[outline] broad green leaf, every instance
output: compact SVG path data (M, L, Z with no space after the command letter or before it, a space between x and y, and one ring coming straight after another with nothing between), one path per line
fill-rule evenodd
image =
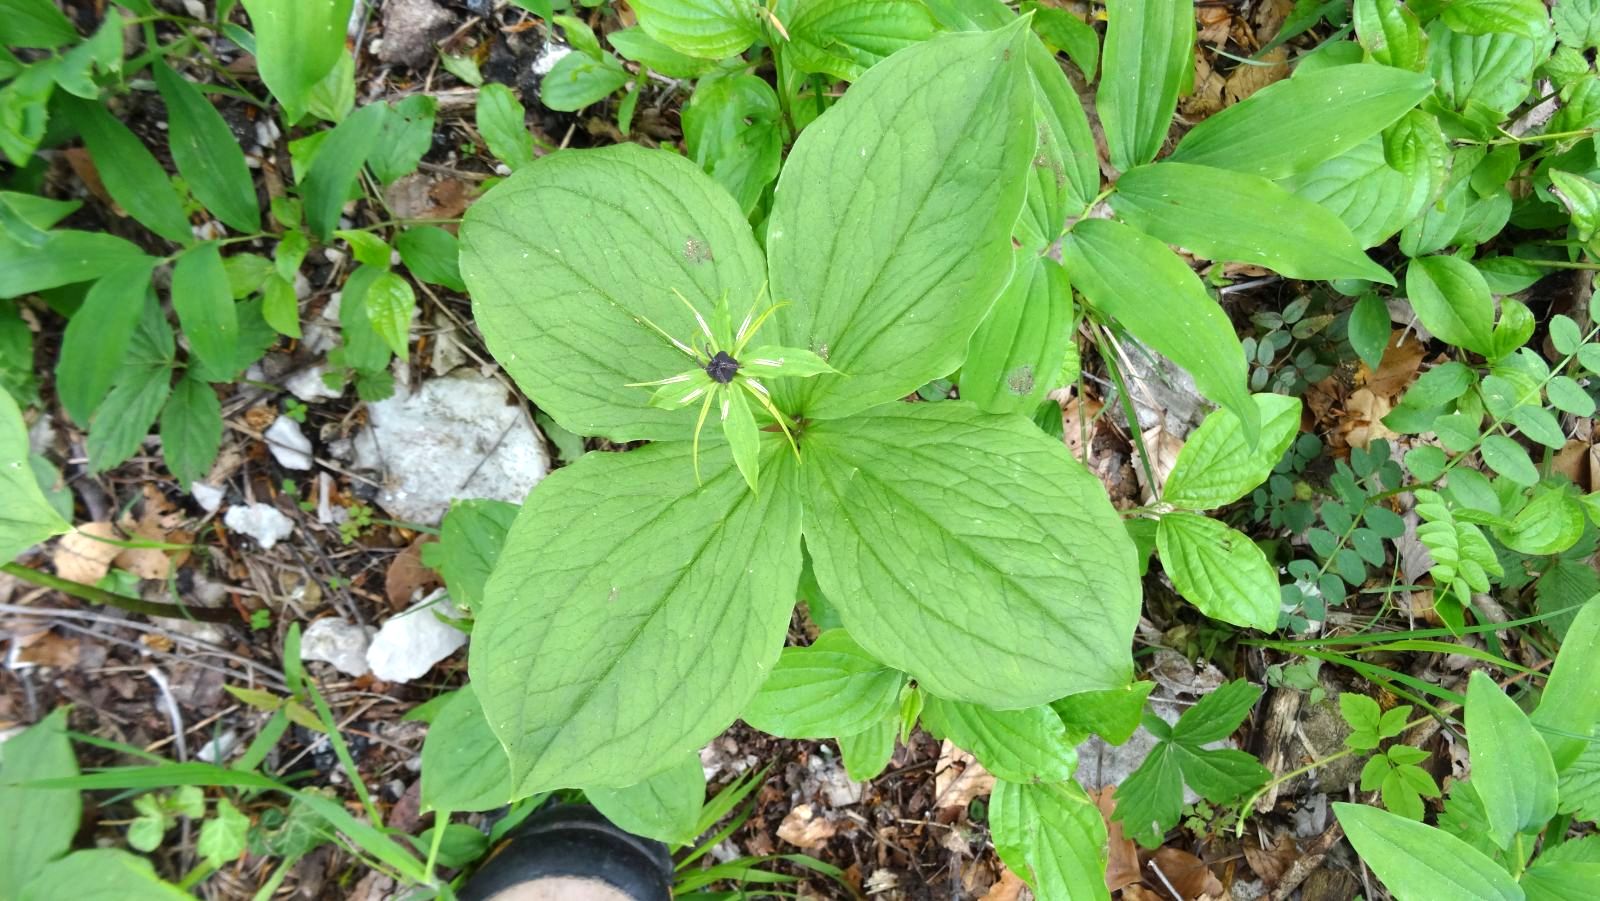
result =
M1524 711L1485 673L1475 670L1469 680L1465 717L1472 769L1472 782L1485 807L1496 843L1509 848L1512 838L1519 832L1538 831L1557 811L1557 773L1546 745Z
M1427 256L1412 261L1406 274L1406 291L1413 308L1423 325L1438 338L1453 345L1487 355L1493 352L1494 305L1487 283L1471 264L1453 256Z
M169 121L168 143L173 160L192 192L217 218L236 231L248 234L260 229L260 211L253 182L242 151L227 124L198 87L173 71L165 62L158 60L153 67L156 83L168 111Z
M697 752L688 752L675 764L643 782L617 789L593 788L585 789L585 796L607 819L628 832L677 846L690 844L695 839L697 823L706 794L706 778Z
M1542 854L1522 876L1520 883L1529 901L1588 901L1594 896L1594 887L1600 884L1600 860L1572 861L1550 861ZM1569 840L1569 844L1585 840Z
M1440 19L1453 30L1470 34L1509 33L1537 39L1551 29L1544 0L1452 0L1442 5Z
M123 267L149 260L141 249L132 243L105 233L61 230L47 232L45 242L35 247L13 237L8 232L0 231L0 298L10 298L66 285L94 280Z
M484 499L454 501L441 523L439 541L422 546L423 562L440 573L450 591L452 599L476 612L482 609L485 584L498 560L508 532L520 509L516 505Z
M1553 169L1548 172L1559 199L1571 214L1580 241L1588 241L1600 227L1600 185L1584 177Z
M399 233L395 240L395 245L401 256L401 260L414 277L421 281L464 293L467 289L459 273L459 242L453 234L436 226L414 226Z
M191 375L179 380L167 401L160 416L160 432L163 456L169 469L177 478L180 485L187 486L204 478L217 456L222 438L223 424L220 404L215 393L209 385Z
M1435 92L1440 102L1454 111L1486 110L1495 118L1508 112L1528 97L1535 68L1548 56L1549 38L1536 40L1505 33L1477 35L1463 34L1452 30L1442 21L1435 21L1427 27L1430 44L1429 71L1437 86Z
M1052 784L1021 784L1003 779L997 782L990 800L989 821L997 854L1011 871L1022 877L1041 898L1087 900L1110 898L1105 881L1106 826L1095 805L1075 782L1065 781Z
M534 158L534 147L532 135L526 126L526 110L511 89L502 84L490 83L480 88L476 114L476 124L492 154L514 171L531 163Z
M1186 784L1204 798L1214 803L1221 804L1233 801L1267 782L1273 775L1250 753L1233 749L1213 750L1196 749L1193 745L1174 745L1171 752L1174 761L1181 771Z
M1075 15L1062 9L1040 5L1034 2L1024 2L1022 10L1033 14L1032 27L1050 48L1052 55L1056 52L1064 52L1080 69L1086 82L1093 82L1097 71L1100 49L1100 38L1094 28Z
M1189 513L1168 513L1160 518L1157 545L1163 567L1179 593L1209 617L1270 632L1277 627L1280 597L1276 575L1262 550L1247 536L1214 519Z
M896 719L887 717L862 732L848 736L837 736L837 741L847 774L853 781L867 781L877 777L887 766L894 752L898 728Z
M485 610L476 622L470 665L473 682L491 726L510 754L515 792L518 796L553 787L616 787L631 785L678 762L680 754L696 751L742 711L778 658L800 571L800 517L796 466L782 438L768 437L760 492L749 491L721 442L700 448L701 487L695 487L688 443L658 443L624 454L590 454L545 478L514 524L486 590Z
M55 901L62 898L80 899L84 901L187 901L193 896L174 885L164 882L146 858L117 849L99 848L75 852L45 867L36 878L22 888L18 901Z
M1272 394L1257 394L1252 396L1261 424L1260 440L1253 447L1246 441L1242 424L1231 411L1220 409L1208 414L1202 425L1190 435L1179 454L1162 492L1163 502L1192 510L1207 510L1224 506L1244 496L1266 480L1300 431L1301 405L1299 399Z
M143 225L170 241L186 245L194 240L190 225L179 196L167 174L138 137L109 113L101 103L74 99L67 106L72 120L81 134L107 193L124 209Z
M911 674L921 685L943 697L1006 709L1036 706L1071 693L1126 684L1130 668L1124 647L1137 615L1139 593L1131 543L1110 509L1102 488L1061 446L1020 416L990 416L961 401L932 404L886 405L859 417L811 424L802 449L807 508L805 535L818 581L855 640L880 661Z
M489 810L506 805L514 797L510 765L505 748L489 726L477 697L475 683L470 682L452 696L430 726L423 746L421 799L424 809L463 811Z
M353 0L329 0L308 5L301 0L241 0L249 15L256 44L255 53L260 77L284 108L286 121L291 125L305 115L313 91L345 53L345 37Z
M216 242L207 242L181 255L173 267L171 289L172 304L193 353L207 367L219 373L234 372L239 338L239 320L227 274Z
M715 64L711 61L680 53L651 37L640 27L631 27L607 33L606 39L623 58L640 63L651 70L671 78L698 78L714 68Z
M1360 804L1334 803L1335 814L1352 846L1398 901L1429 901L1443 897L1465 901L1523 901L1524 893L1511 876L1494 861L1452 835L1386 811Z
M1026 784L1070 781L1078 758L1060 719L1047 704L1018 710L997 710L975 704L947 701L928 694L922 713L923 728L973 754L986 769L1001 779Z
M1171 739L1174 743L1187 745L1196 750L1207 744L1225 739L1235 732L1262 695L1262 688L1243 679L1235 679L1204 695L1193 707L1185 711L1172 731Z
M1569 483L1542 482L1535 486L1529 500L1516 514L1509 525L1496 525L1493 530L1495 537L1508 548L1523 554L1538 556L1559 554L1576 544L1584 531L1584 513L1576 490Z
M249 817L242 813L225 797L219 797L215 805L215 815L201 823L196 849L204 861L214 867L220 867L239 858L247 849L247 836L251 823Z
M85 295L83 303L69 321L63 338L60 358L56 369L57 391L64 407L76 422L85 425L96 407L112 387L146 302L154 261L147 259L112 273L96 282Z
M795 12L785 24L790 40L782 45L785 62L806 73L822 73L843 81L855 81L870 67L897 51L932 37L938 26L921 0L799 0L794 4Z
M1576 818L1589 822L1600 822L1600 732L1594 732L1584 746L1578 757L1560 771L1559 780L1560 811L1564 813L1574 813Z
M1392 335L1392 322L1385 303L1376 293L1369 292L1361 296L1352 310L1348 321L1347 332L1352 347L1369 370L1376 372Z
M1038 243L1041 250L1054 243L1069 218L1079 216L1100 188L1099 158L1089 124L1077 94L1055 57L1037 40L1029 40L1027 49L1029 69L1034 85L1040 147L1033 160L1024 218L1018 225L1021 230L1029 221L1038 232Z
M694 413L652 408L650 389L626 387L684 371L685 356L646 324L646 319L681 341L696 341L695 318L673 292L681 293L697 310L710 311L724 294L740 317L762 296L762 255L741 212L726 191L681 156L628 144L599 150L563 151L544 157L502 182L469 209L462 227L461 273L472 294L476 319L492 352L538 407L571 432L619 440L688 438L694 425ZM774 314L779 322L795 313L792 305Z
M435 97L424 94L414 94L393 105L390 114L385 117L379 140L367 159L368 166L380 183L387 185L415 171L420 161L431 146L438 103Z
M748 48L761 34L760 6L752 0L638 0L629 4L637 16L639 26L649 35L675 51L693 57L718 60L738 55Z
M307 98L307 111L314 117L336 124L343 121L353 108L355 100L355 62L353 57L348 53L337 56L334 67L313 87Z
M70 528L38 488L38 483L27 460L27 425L10 393L0 389L0 563L8 563L17 555L53 535L60 535Z
M783 118L777 95L767 80L745 73L701 77L681 114L685 146L688 156L730 192L747 215L754 210L766 188L778 175L784 141Z
M1047 392L1055 387L1070 335L1072 289L1062 268L1054 260L1019 249L1012 279L972 337L960 379L962 397L990 413L1032 411Z
M1137 338L1188 371L1204 397L1234 412L1242 420L1247 444L1255 441L1260 429L1259 416L1246 388L1246 361L1232 324L1189 267L1157 240L1127 226L1107 220L1091 219L1079 222L1062 243L1062 260L1076 287L1102 316L1114 317Z
M1147 847L1159 846L1162 834L1181 817L1184 797L1183 775L1179 768L1173 746L1166 742L1159 742L1137 769L1115 789L1116 807L1112 818L1124 824L1129 835Z
M51 0L7 0L0 18L0 45L9 48L27 48L52 49L81 40L72 23Z
M1421 72L1426 66L1428 41L1417 15L1398 0L1355 0L1353 7L1353 23L1362 47L1370 51L1377 62L1399 68Z
M903 396L957 368L969 338L1009 277L1011 231L1022 207L1028 169L1038 139L1031 119L1033 97L1022 55L1028 34L1020 20L996 32L946 34L908 49L872 68L832 107L801 133L779 178L767 234L772 298L791 303L775 317L785 345L814 350L843 374L782 382L774 392L785 411L814 419L839 418Z
M1192 79L1195 14L1192 0L1109 0L1107 7L1108 24L1103 54L1103 73L1095 98L1110 154L1111 165L1124 172L1154 159L1165 140L1182 87Z
M1558 772L1568 768L1588 744L1580 736L1590 735L1600 723L1600 662L1589 650L1600 646L1600 601L1592 599L1579 610L1567 631L1544 689L1539 706L1531 717L1533 725L1540 730Z
M814 644L803 648L785 648L774 670L750 704L741 714L744 720L762 731L788 738L820 738L858 734L887 719L898 704L903 675L872 658L842 629L822 633Z
M1127 741L1138 727L1146 700L1155 683L1148 681L1140 681L1121 688L1077 693L1053 702L1052 706L1067 728L1070 735L1094 733L1110 744L1119 745Z
M139 450L170 394L171 369L163 367L125 368L120 380L97 409L91 420L87 446L91 472L101 472L120 464Z
M1563 45L1578 51L1600 47L1600 3L1595 0L1556 0L1551 10L1555 31Z
M539 100L549 109L570 112L580 110L609 96L629 81L629 74L613 56L606 55L598 59L576 52L562 56L540 82Z
M0 897L14 898L50 861L69 851L80 820L82 805L77 789L23 788L13 783L77 776L79 768L67 732L67 708L62 706L34 725L0 744L0 809L9 813L0 820ZM0 515L0 558L8 562L17 551L12 549L13 510L21 510L27 499L16 497L8 485L10 473L9 465L0 481L5 495L4 513ZM0 450L6 460L20 459L12 454L7 395L0 393Z
M1177 162L1167 162L1135 168L1121 175L1110 202L1121 219L1157 238L1210 259L1254 263L1294 278L1313 280L1359 278L1391 285L1395 283L1388 271L1368 258L1351 232L1335 214L1257 175Z
M396 355L402 357L407 356L411 321L415 313L416 305L415 295L410 283L396 273L386 272L378 277L369 288L366 299L367 315L374 329Z
M305 203L307 225L313 234L326 242L338 225L339 216L367 158L378 145L383 125L391 113L384 103L373 103L359 109L328 133L321 145L301 187Z
M1317 203L1335 213L1348 227L1364 248L1382 244L1415 218L1430 201L1435 185L1426 166L1403 170L1395 168L1387 158L1382 136L1374 135L1351 149L1281 183L1299 196Z
M1525 449L1510 438L1497 434L1488 436L1483 440L1480 450L1484 461L1495 472L1508 478L1520 485L1531 487L1539 481L1538 472Z
M1171 156L1171 160L1236 170L1276 179L1304 172L1361 144L1412 109L1433 87L1428 76L1387 66L1362 64L1305 72L1262 89L1248 98L1208 118L1185 135ZM1243 145L1253 148L1251 153L1238 152Z

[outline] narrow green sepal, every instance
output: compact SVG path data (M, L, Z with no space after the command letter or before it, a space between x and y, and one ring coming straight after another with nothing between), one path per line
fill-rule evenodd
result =
M720 398L723 430L730 446L735 463L752 490L757 491L759 459L759 430L743 393L729 390L722 393Z

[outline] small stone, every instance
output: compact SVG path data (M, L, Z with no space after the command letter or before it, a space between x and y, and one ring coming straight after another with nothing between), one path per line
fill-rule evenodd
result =
M279 541L288 537L293 531L293 521L269 504L256 503L247 505L237 505L230 507L224 517L224 524L231 531L244 534L256 540L263 549L270 549Z
M220 764L226 761L238 745L239 737L237 732L230 729L210 740L196 752L195 757L201 761L214 764Z
M449 616L456 613L454 606L445 601L444 591L440 590L385 622L378 631L367 651L367 662L373 675L383 681L405 683L425 675L435 664L449 656L466 643L467 635L459 629L441 620L437 614Z
M367 655L375 630L370 627L362 626L337 618L318 619L305 629L301 643L301 660L326 662L342 673L355 677L365 675L369 669Z
M279 416L263 434L270 451L279 464L289 469L302 470L309 470L313 468L312 447L310 440L303 435L297 422L285 416Z
M284 379L284 386L297 398L307 404L340 397L343 393L341 389L330 388L323 377L328 370L326 364L318 364L296 372Z
M424 69L430 63L435 52L434 45L450 34L455 24L454 16L430 0L386 0L382 17L383 41L376 54L382 62Z
M193 482L190 487L190 492L195 501L209 514L214 513L218 510L225 496L225 489L202 482Z
M383 474L377 503L395 519L433 526L440 521L454 498L486 498L519 504L534 485L549 471L550 462L544 441L501 382L467 369L446 377L429 380L413 393L398 392L388 399L368 405L370 428L358 434L353 441L354 466Z

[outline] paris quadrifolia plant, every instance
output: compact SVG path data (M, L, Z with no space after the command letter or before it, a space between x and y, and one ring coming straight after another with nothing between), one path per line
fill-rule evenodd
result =
M773 404L771 393L761 378L808 377L837 372L819 355L806 349L768 345L749 348L750 340L781 304L771 305L757 315L765 292L765 285L736 331L732 326L727 295L720 296L710 322L678 291L672 292L690 311L705 343L681 341L641 315L640 320L690 359L695 366L684 372L651 382L631 383L627 387L657 387L650 405L670 411L700 404L691 448L697 483L702 483L698 454L700 435L711 408L719 410L722 431L738 468L752 490L757 490L759 466L759 425L748 401L754 400L785 435L797 460L799 453L788 417Z

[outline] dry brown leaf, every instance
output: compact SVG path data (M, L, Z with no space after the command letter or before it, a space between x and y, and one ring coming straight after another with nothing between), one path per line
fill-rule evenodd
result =
M99 539L119 539L115 528L110 522L92 522L81 525L60 539L52 556L52 562L60 578L87 585L93 585L106 575L112 562L122 550L116 545Z
M1143 502L1150 503L1155 500L1171 472L1184 445L1183 441L1166 430L1162 423L1142 432L1144 449L1148 456L1148 468L1158 484L1154 489L1149 485L1145 465L1136 465L1134 469L1141 488Z
M1356 376L1356 384L1365 386L1379 396L1392 399L1399 397L1415 378L1422 362L1425 352L1424 342L1402 330L1396 330L1391 333L1390 341L1385 349L1377 371L1373 373L1363 362Z
M1226 80L1215 71L1203 54L1197 52L1195 56L1196 73L1193 92L1187 97L1180 100L1179 109L1184 116L1191 119L1202 119L1221 110L1223 106L1223 91Z
M1124 888L1121 898L1125 901L1170 901L1172 900L1163 894L1150 890L1139 884L1133 884Z
M1027 889L1026 883L1008 868L1002 871L1000 880L996 883L981 897L980 901L1020 901Z
M1205 894L1215 898L1224 892L1224 886L1201 859L1189 852L1176 848L1164 847L1155 852L1150 863L1182 897L1186 901L1194 901Z
M1389 399L1377 396L1370 389L1362 388L1352 393L1345 403L1345 414L1337 431L1338 444L1365 449L1373 440L1381 438L1387 440L1398 438L1397 434L1385 426L1381 420L1390 413L1393 407Z
M1195 12L1198 28L1197 38L1200 43L1220 44L1225 43L1228 39L1232 21L1231 11L1226 6L1207 6L1196 8Z
M1257 65L1241 64L1228 75L1223 88L1224 101L1230 105L1247 98L1261 89L1287 77L1290 71L1286 63L1287 49L1280 47L1261 57L1261 61L1270 65Z
M39 666L68 667L77 666L79 659L79 641L74 637L62 636L48 629L31 634L14 636L13 641L17 649L16 658L18 663Z
M942 744L935 774L935 796L934 807L938 809L965 808L976 798L987 795L992 791L996 778L986 771L972 755L946 740Z
M184 514L173 505L152 484L143 486L143 501L140 505L137 518L130 514L123 517L119 524L123 532L129 536L129 540L178 544L187 543L193 539L192 533L177 530L184 520ZM173 556L158 547L123 548L113 561L115 565L143 579L164 580L170 576L173 567L182 563L187 556L187 551L180 551Z
M1121 822L1113 819L1115 809L1114 786L1107 785L1093 795L1097 807L1107 828L1108 840L1108 861L1105 876L1107 889L1113 892L1141 881L1142 875L1137 845L1125 836Z
M1300 853L1291 835L1286 832L1280 832L1270 846L1265 848L1260 847L1258 842L1247 841L1243 843L1243 853L1251 869L1265 884L1267 888L1273 888L1279 883L1284 873L1298 858Z
M432 540L431 536L421 536L392 559L385 573L385 594L391 606L397 611L403 610L411 604L419 592L426 592L440 585L439 577L433 570L423 565L421 558L421 550L424 543Z
M1582 489L1589 475L1592 447L1587 442L1571 438L1555 456L1552 462L1552 470L1565 476Z
M808 804L801 804L792 809L785 817L776 831L779 838L796 846L808 850L821 848L837 833L837 827L823 816L819 814Z

